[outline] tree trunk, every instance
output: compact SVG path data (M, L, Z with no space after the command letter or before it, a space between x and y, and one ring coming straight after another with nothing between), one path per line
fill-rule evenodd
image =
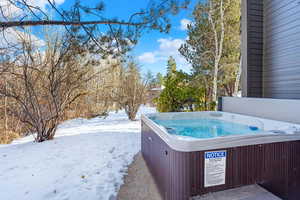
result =
M210 7L209 16L209 20L211 24L213 32L214 32L215 52L214 68L213 79L213 86L212 97L212 101L215 102L217 101L218 81L219 64L222 56L223 47L224 35L225 31L224 24L224 15L223 4L223 0L220 1L220 23L221 27L220 40L219 39L217 30L216 25L216 23L213 18L213 13L214 11L213 4L212 0L210 0Z
M4 129L5 133L5 139L6 141L4 142L8 142L8 123L7 108L7 96L5 96L4 101L4 109L5 115L4 113L5 117L4 123L5 125ZM5 78L5 90L7 90L7 83Z
M213 83L212 99L213 102L216 102L217 98L217 94L218 86L217 82L218 80L218 65L220 64L216 63L215 62L214 68Z
M235 83L234 90L234 96L237 96L238 94L240 81L242 69L242 58L241 56L239 66L237 72Z

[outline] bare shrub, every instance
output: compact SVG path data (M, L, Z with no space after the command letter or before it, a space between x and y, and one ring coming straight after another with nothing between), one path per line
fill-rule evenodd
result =
M30 40L23 39L23 52L17 62L10 63L11 66L3 74L7 77L6 81L6 85L0 83L0 95L8 98L15 103L9 107L8 113L17 118L23 123L27 125L27 132L36 132L36 142L41 142L46 140L53 139L59 122L62 119L67 108L80 97L87 94L83 87L87 81L92 78L88 75L90 62L86 62L81 58L85 56L85 51L77 45L73 38L66 38L67 42L63 42L61 38L57 38L53 41L47 41L46 51L39 51L31 44Z
M130 120L135 120L136 116L137 113L141 105L145 103L148 84L148 80L143 80L142 78L138 67L137 64L131 61L132 62L128 62L127 66L123 67L123 68L120 74L120 83L119 87L114 94L114 98L113 98L120 106L120 107L124 109L127 115Z

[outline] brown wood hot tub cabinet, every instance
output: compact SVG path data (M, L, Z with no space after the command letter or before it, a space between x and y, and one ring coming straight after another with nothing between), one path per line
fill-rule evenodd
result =
M200 195L211 192L257 183L276 195L284 199L293 200L300 200L300 141L284 142L244 146L222 149L227 151L226 174L225 185L216 186L204 188L204 151L186 152L180 152L172 149L146 124L142 121L142 154L158 186L163 199L168 200L188 200L190 196Z

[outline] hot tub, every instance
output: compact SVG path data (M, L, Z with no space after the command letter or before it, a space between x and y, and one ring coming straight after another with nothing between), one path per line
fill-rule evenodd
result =
M218 111L214 112L170 113L161 113L146 115L142 115L142 154L159 188L160 192L164 199L171 200L183 200L188 199L193 196L250 184L259 184L279 196L286 199L299 199L300 183L300 125L254 117L243 115Z

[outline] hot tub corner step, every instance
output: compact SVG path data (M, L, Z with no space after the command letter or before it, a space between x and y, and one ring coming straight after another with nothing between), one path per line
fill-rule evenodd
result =
M257 185L248 185L250 186L245 186L237 188L206 194L207 195L197 196L190 199L192 200L281 200L281 199Z

